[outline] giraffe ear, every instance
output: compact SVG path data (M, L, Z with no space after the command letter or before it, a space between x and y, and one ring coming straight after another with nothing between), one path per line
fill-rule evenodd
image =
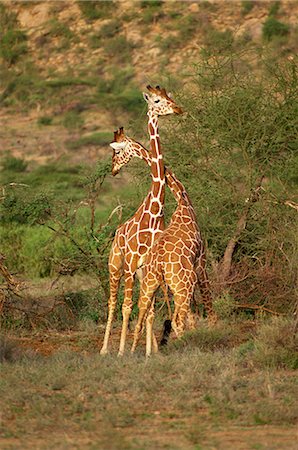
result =
M109 144L114 150L119 150L124 148L125 146L125 142L113 142Z
M143 94L144 100L148 103L150 98L148 94L145 92L143 92Z

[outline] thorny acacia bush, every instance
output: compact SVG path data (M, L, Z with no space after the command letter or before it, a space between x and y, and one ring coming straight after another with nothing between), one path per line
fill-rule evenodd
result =
M183 117L170 119L166 134L161 130L166 162L186 186L195 207L200 227L207 242L208 256L214 289L219 292L226 290L238 301L268 307L281 312L292 310L295 300L295 290L297 259L297 199L295 195L297 188L298 111L297 86L298 66L294 60L278 64L270 64L260 58L260 69L258 77L252 73L248 55L232 55L207 58L186 75L186 82L179 99L175 96L186 112ZM234 239L231 267L223 285L219 283L221 265L227 246ZM169 194L166 199L175 208L175 202Z
M110 242L117 224L114 217L106 223L101 223L100 218L96 211L96 203L106 176L110 171L110 160L103 160L92 170L81 169L81 175L74 173L62 187L63 193L67 187L69 195L74 198L59 198L60 192L42 191L36 193L36 188L24 183L4 185L3 190L3 196L0 205L0 221L2 230L0 236L1 248L7 258L7 264L13 270L32 278L37 277L54 276L58 274L72 274L77 271L82 272L87 271L96 272L104 292L107 288L107 260ZM83 194L80 199L76 200L71 189L73 183L77 184ZM32 183L37 180L36 175L31 178ZM57 180L59 179L59 173L55 173ZM56 187L60 184L56 181Z

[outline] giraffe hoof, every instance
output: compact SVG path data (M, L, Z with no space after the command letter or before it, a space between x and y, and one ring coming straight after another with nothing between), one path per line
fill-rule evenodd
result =
M103 356L108 354L109 353L107 349L102 348L100 352L100 355Z

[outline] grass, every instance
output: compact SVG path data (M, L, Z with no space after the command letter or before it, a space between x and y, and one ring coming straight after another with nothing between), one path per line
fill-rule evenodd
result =
M93 145L98 145L104 146L102 145L107 145L111 142L113 137L111 132L97 132L82 137L76 140L72 140L67 142L66 144L68 148L73 149L78 149L84 146Z
M77 2L81 11L83 15L88 21L92 21L97 20L101 18L103 18L110 14L112 9L114 8L113 2L102 2L87 0L83 0L85 1L79 1Z
M239 356L239 339L229 348L200 349L194 342L182 352L172 347L170 353L157 355L145 362L142 348L133 356L128 354L123 358L117 358L113 354L102 359L98 354L95 330L68 335L61 336L60 349L48 357L34 357L20 348L15 358L8 357L2 366L2 376L0 382L0 399L3 416L1 426L1 436L10 442L16 439L25 449L44 439L49 448L101 448L134 449L169 448L169 440L174 443L170 448L177 449L219 448L216 443L219 438L222 448L228 448L231 437L236 448L254 448L272 441L271 448L292 449L295 445L294 427L297 416L295 401L296 380L294 371L256 366L251 363L251 355ZM230 334L235 324L221 323L221 333ZM272 329L281 327L279 322L268 322L266 326ZM240 338L241 329L237 323L234 332ZM41 339L37 333L36 342ZM69 436L66 443L65 432Z
M266 20L263 25L262 33L265 40L270 41L275 38L278 37L282 37L288 35L290 30L289 25L286 24L278 20L274 17L273 16L269 16Z

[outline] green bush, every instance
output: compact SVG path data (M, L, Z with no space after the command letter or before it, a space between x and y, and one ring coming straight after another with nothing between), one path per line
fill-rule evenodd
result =
M275 1L270 4L270 8L268 14L269 16L274 17L276 16L279 10L280 6L280 1Z
M122 62L129 62L131 59L131 52L133 48L133 45L127 40L125 36L119 35L121 36L116 36L111 39L107 40L104 46L104 50L106 55L110 57L114 57L117 61Z
M115 6L113 2L114 1L97 1L85 0L83 1L78 1L79 8L86 19L92 21L103 18L107 18L110 15L111 11Z
M91 134L84 136L76 140L68 141L67 143L67 147L71 149L77 149L84 146L92 145L96 145L100 146L109 144L112 140L113 137L111 132L99 132Z
M18 172L23 172L27 169L28 163L24 160L21 158L19 158L11 156L8 156L2 160L2 169L7 171Z
M142 22L145 24L149 24L157 21L164 16L162 9L163 3L163 1L157 0L149 0L147 1L142 1L141 4L141 8L143 9L141 17Z
M49 116L42 116L38 118L37 122L39 125L43 125L47 126L52 124L53 118Z
M268 307L281 312L293 304L295 296L294 288L295 240L293 235L295 211L285 206L283 198L294 198L294 193L297 188L297 177L293 178L293 170L297 165L296 147L298 134L296 117L297 113L296 92L297 66L293 62L271 65L264 61L264 77L258 80L247 70L243 71L243 65L248 64L243 53L244 62L238 56L213 55L212 60L206 57L206 61L198 65L188 80L190 89L180 92L182 105L188 113L187 120L180 119L179 126L169 126L164 142L167 163L175 169L175 173L186 186L198 213L198 220L207 244L214 267L223 258L227 245L233 237L246 210L247 200L257 187L260 180L267 180L253 199L246 217L246 226L237 239L232 261L230 293L231 297L243 304L251 303Z
M290 29L288 25L279 21L273 17L271 16L266 19L266 20L263 25L262 33L265 40L270 41L274 38L277 37L281 37L286 36L289 32Z
M60 22L56 19L52 19L49 23L49 32L51 36L58 37L63 37L67 39L72 39L74 36L74 34L67 25L62 22Z
M48 197L40 192L36 194L29 190L28 192L29 185L26 190L19 192L13 188L9 189L7 187L5 195L0 205L0 222L7 224L13 222L23 224L28 223L32 224L37 223L43 223L46 218L50 215L51 209L50 201Z
M0 55L9 65L13 64L17 62L21 55L27 53L27 41L26 43L27 38L25 33L21 30L9 29L2 37L0 41Z
M242 15L245 15L251 12L251 11L254 7L254 3L256 3L252 0L244 0L241 2L242 8Z
M84 124L84 120L78 112L74 111L68 111L64 116L62 123L65 128L72 130L81 128Z
M282 368L289 369L298 369L298 336L294 332L294 322L283 318L276 318L260 325L259 326L254 342L254 346L252 350L251 357L255 364L261 367L272 369Z

